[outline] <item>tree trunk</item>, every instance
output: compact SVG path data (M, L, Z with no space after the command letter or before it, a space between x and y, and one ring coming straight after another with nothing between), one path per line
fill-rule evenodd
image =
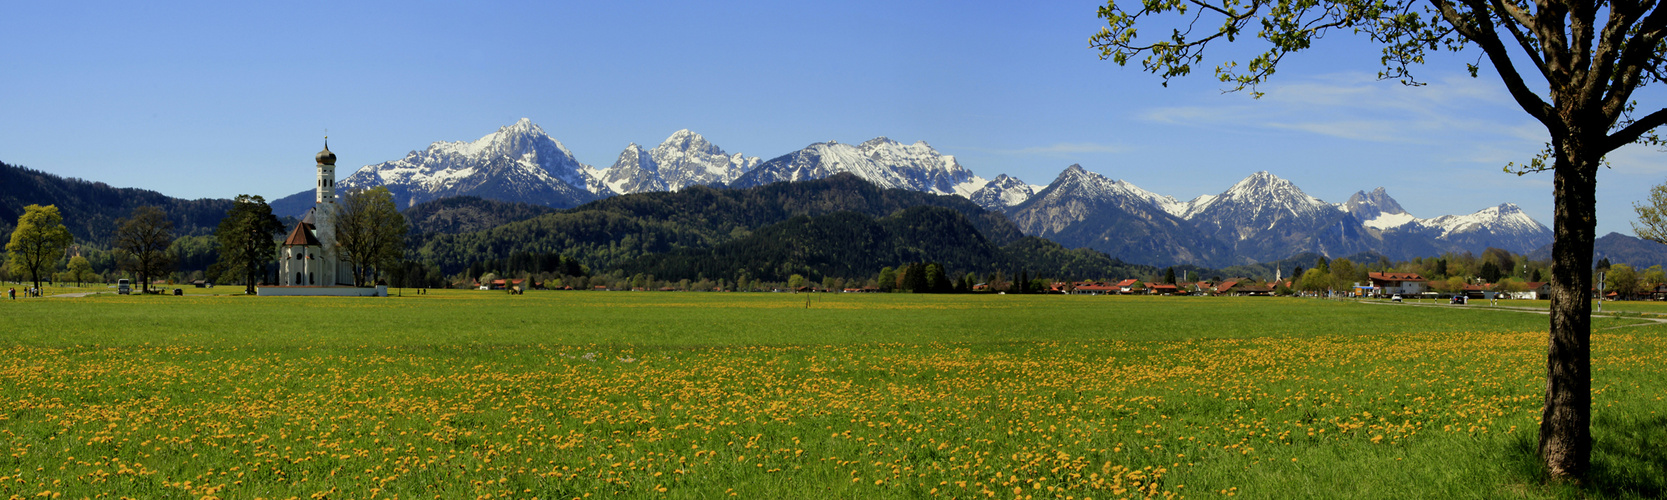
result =
M1552 250L1550 324L1545 401L1539 435L1539 454L1552 478L1580 480L1588 470L1592 445L1590 430L1591 385L1590 374L1590 309L1592 282L1591 270L1595 228L1595 183L1597 160L1588 158L1580 144L1565 144L1557 156L1554 169L1555 183L1554 241Z

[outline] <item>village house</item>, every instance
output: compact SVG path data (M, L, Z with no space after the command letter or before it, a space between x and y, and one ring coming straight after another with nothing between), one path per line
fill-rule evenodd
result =
M1512 299L1531 300L1549 299L1549 282L1529 282L1524 284L1525 289L1521 291L1511 292L1508 294Z
M1071 292L1074 294L1103 295L1120 293L1120 289L1111 283L1098 281L1085 281L1075 283Z
M1148 286L1147 290L1150 295L1180 295L1181 293L1178 286L1174 284L1153 284Z
M1413 296L1420 295L1428 291L1428 285L1426 279L1415 273L1383 272L1372 272L1367 274L1372 287L1371 294L1380 297L1387 297L1393 295Z

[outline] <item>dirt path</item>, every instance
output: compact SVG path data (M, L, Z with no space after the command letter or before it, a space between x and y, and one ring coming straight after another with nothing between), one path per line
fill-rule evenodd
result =
M1398 303L1362 300L1358 303L1387 306L1395 306L1465 308L1474 308L1499 311L1549 315L1549 310L1530 307L1514 306L1495 306L1483 304L1456 305L1436 303L1424 303L1408 302ZM1644 323L1606 327L1600 330L1609 330L1659 324L1667 324L1667 318L1651 315L1628 316L1621 313L1592 313L1593 318L1604 317L1618 319L1637 319Z

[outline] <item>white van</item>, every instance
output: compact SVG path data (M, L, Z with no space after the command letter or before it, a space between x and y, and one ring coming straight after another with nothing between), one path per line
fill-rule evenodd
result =
M117 293L125 295L131 293L131 287L130 283L128 279L119 279L117 285Z

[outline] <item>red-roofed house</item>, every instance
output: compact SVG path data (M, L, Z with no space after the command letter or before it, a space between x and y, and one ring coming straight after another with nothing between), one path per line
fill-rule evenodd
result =
M1509 293L1511 299L1535 300L1544 299L1549 298L1549 282L1528 282L1524 284L1525 290L1516 292Z
M1368 276L1376 296L1387 296L1396 294L1407 295L1418 295L1426 292L1428 288L1426 280L1416 273L1381 272L1370 272Z
M1144 284L1137 279L1126 279L1116 284L1119 293L1126 294L1138 293L1145 288Z
M1117 285L1106 282L1096 281L1084 281L1074 283L1072 294L1102 295L1120 293L1120 289Z
M1147 289L1148 293L1154 295L1176 295L1180 294L1179 286L1172 284L1150 284Z

